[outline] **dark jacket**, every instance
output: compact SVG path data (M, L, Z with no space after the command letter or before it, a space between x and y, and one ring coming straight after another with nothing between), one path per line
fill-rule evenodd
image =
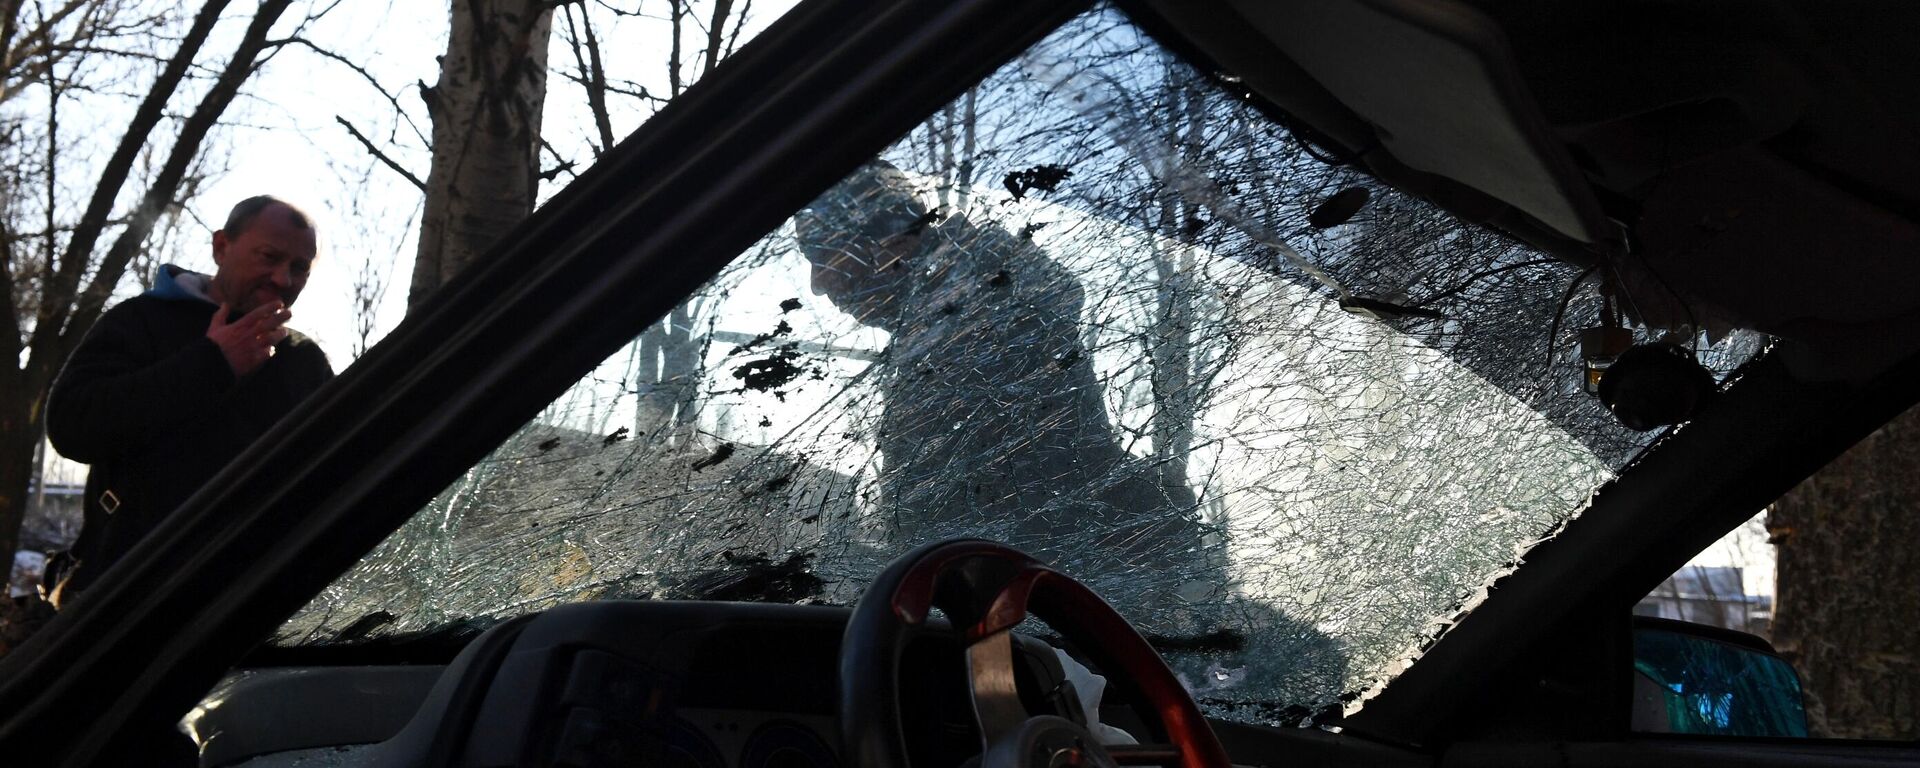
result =
M309 338L293 332L277 346L274 356L246 378L237 378L215 343L204 336L216 306L204 296L204 276L165 266L155 289L113 307L101 317L66 363L50 395L46 427L53 446L65 457L90 464L83 530L71 553L75 561L61 590L68 597L84 588L245 448L334 375L324 354Z

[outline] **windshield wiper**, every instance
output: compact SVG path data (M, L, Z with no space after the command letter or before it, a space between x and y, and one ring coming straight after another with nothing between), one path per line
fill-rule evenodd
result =
M746 602L768 602L794 604L815 600L824 595L826 582L810 571L813 553L796 553L777 563L766 553L743 555L725 552L721 556L728 563L724 567L695 575L668 591L668 599Z

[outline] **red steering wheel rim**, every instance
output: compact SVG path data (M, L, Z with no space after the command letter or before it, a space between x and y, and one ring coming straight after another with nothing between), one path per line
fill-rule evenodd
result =
M1181 768L1228 768L1230 760L1196 704L1159 655L1119 613L1084 585L1011 547L985 540L964 539L927 544L892 562L861 598L848 625L841 656L841 722L848 761L859 768L908 768L899 715L900 687L898 660L906 633L925 625L932 608L938 607L951 618L962 617L969 623L958 628L969 642L1012 628L1032 612L1088 657L1107 675L1109 687L1131 700L1147 704L1147 725L1179 750ZM972 605L956 601L952 583L964 572L970 576L992 571L992 584L966 583ZM995 590L991 597L971 592L985 588Z

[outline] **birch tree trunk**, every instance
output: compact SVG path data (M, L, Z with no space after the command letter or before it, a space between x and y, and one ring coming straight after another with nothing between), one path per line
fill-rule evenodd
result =
M451 32L438 83L421 89L432 123L432 161L427 183L418 252L407 301L410 309L478 258L533 210L539 179L538 153L547 70L547 53L552 10L544 0L454 0L451 5Z

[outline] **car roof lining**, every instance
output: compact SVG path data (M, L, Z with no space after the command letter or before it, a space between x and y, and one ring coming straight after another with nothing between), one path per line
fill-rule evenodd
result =
M1892 364L1911 349L1868 349L1848 338L1908 338L1920 306L1908 286L1920 275L1913 248L1920 234L1920 103L1903 84L1920 75L1920 59L1898 54L1898 42L1920 32L1920 13L1896 4L1868 3L1872 15L1799 0L1744 2L1528 0L1369 0L1282 4L1137 0L1152 29L1232 73L1227 77L1290 121L1338 142L1377 178L1472 221L1492 225L1574 264L1606 261L1632 300L1633 320L1654 328L1751 329L1779 337L1829 359L1833 376L1854 376ZM1568 234L1560 203L1600 234Z
M1305 141L1312 143L1345 164L1355 166L1393 186L1430 201L1466 221L1489 226L1570 263L1586 267L1594 261L1590 242L1564 234L1521 208L1443 174L1412 168L1382 146L1374 125L1348 107L1234 7L1224 2L1188 2L1165 0L1117 0L1136 21L1168 49L1176 51Z
M1430 0L1373 0L1333 3L1276 3L1227 0L1231 6L1353 112L1372 126L1376 143L1409 168L1458 181L1517 208L1564 235L1589 244L1606 238L1608 228L1597 202L1543 118L1516 69L1504 37L1493 21L1468 5Z

